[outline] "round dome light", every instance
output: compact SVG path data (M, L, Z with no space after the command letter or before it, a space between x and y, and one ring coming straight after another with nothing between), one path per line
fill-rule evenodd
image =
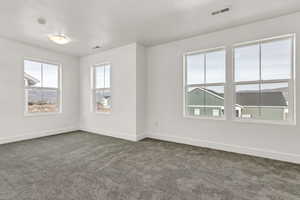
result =
M58 34L54 35L49 35L48 38L55 43L62 45L65 44L69 43L71 40L70 38L63 34Z

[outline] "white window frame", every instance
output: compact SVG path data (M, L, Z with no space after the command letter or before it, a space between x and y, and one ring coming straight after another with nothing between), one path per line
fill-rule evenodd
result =
M183 117L185 118L196 119L200 119L219 120L226 120L226 110L227 112L226 105L226 101L225 103L226 96L227 76L226 78L227 68L227 53L226 48L225 46L221 46L219 47L211 48L202 50L190 51L183 54ZM221 83L213 83L193 84L188 86L192 86L194 87L219 86L223 86L224 88L224 112L223 116L219 117L215 117L211 116L212 117L204 116L191 116L187 114L186 106L186 102L187 84L187 61L186 57L190 55L201 54L205 54L218 51L222 51L220 50L224 50L225 54L225 71L224 78L225 82ZM204 71L206 68L206 61L204 64ZM203 72L206 73L206 71Z
M103 62L103 63L96 64L91 67L91 112L98 114L109 115L112 113L112 107L113 109L112 102L112 68L111 63L107 62ZM98 91L102 91L105 90L110 90L111 96L111 107L109 112L105 112L97 111L96 106L96 92ZM96 68L99 67L104 67L108 65L110 68L110 87L108 88L96 88ZM105 76L104 78L104 83L105 81ZM105 70L104 73L105 75Z
M58 88L40 87L29 87L25 86L24 81L23 84L24 90L23 88L24 94L24 116L41 116L46 115L44 116L50 115L54 115L61 114L62 112L62 65L56 62L53 62L40 59L28 58L24 58L23 61L23 78L24 80L25 65L25 61L29 61L36 62L41 64L41 82L43 82L43 64L45 64L54 65L58 67ZM57 95L57 103L58 111L54 112L38 112L34 113L28 112L28 97L26 94L28 89L43 90L51 90L56 91Z
M232 59L233 65L232 76L233 82L232 93L233 95L232 116L233 121L238 122L262 123L271 124L296 125L296 114L295 110L296 108L295 101L296 103L295 78L295 48L296 34L288 34L285 35L257 40L253 41L249 41L233 45L232 52ZM257 81L235 81L235 48L246 46L255 45L259 44L259 52L261 49L261 44L268 43L274 41L278 41L286 39L292 39L291 56L291 68L290 73L291 79L283 79L261 80L261 78ZM264 84L266 83L288 83L288 93L289 101L288 106L289 112L287 120L262 120L256 119L240 118L236 117L235 113L236 97L236 85L260 84ZM261 76L261 52L260 51L259 60L259 64L260 76Z

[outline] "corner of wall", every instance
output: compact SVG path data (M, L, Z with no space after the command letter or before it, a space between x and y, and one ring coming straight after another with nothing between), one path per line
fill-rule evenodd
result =
M147 95L147 72L146 53L145 48L143 45L136 43L136 128L137 140L141 140L141 139L145 138L146 115Z

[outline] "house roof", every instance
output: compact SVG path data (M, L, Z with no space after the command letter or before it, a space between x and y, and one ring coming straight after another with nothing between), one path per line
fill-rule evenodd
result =
M239 92L235 95L237 95L237 100L236 104L239 105L244 106L242 105L249 106L287 106L287 104L285 96L282 91L264 90L260 94L259 92L247 91ZM224 100L224 94L222 93L218 93L214 91L202 88L194 88L193 90L189 91L189 93L196 92L194 91L201 90L211 94L217 98ZM258 97L261 95L261 98Z
M212 90L207 89L198 87L195 88L190 91L189 92L189 93L194 92L198 90L201 90L206 92L218 98L223 99L224 99L224 94L218 93Z
M25 72L24 73L24 77L27 81L28 80L29 85L34 85L40 82L40 81L32 76Z
M284 97L282 92L278 91L262 91L261 94L260 94L257 92L241 92L237 93L237 101L236 103L240 105L255 106L287 106L287 103L285 98ZM261 95L261 98L258 96Z

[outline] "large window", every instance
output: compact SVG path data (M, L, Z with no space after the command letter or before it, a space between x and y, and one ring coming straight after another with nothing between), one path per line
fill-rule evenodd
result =
M293 120L293 107L294 102L293 77L294 52L293 50L294 36L285 36L279 38L254 42L235 46L234 51L234 75L235 95L234 114L237 119L246 119L280 121L286 121Z
M92 72L93 79L92 83L93 97L93 109L95 112L104 113L110 113L111 111L111 79L110 81L111 73L111 68L109 64L103 64L101 65L97 65L93 67L93 74Z
M184 108L185 116L200 117L205 117L220 118L224 116L224 95L225 73L225 64L226 66L225 57L225 52L224 48L214 49L214 50L198 52L188 53L184 56L184 69L185 73L184 80L185 102Z
M24 75L25 97L25 114L44 113L51 113L60 112L60 98L61 94L60 85L60 66L56 64L44 63L31 60L24 60Z

